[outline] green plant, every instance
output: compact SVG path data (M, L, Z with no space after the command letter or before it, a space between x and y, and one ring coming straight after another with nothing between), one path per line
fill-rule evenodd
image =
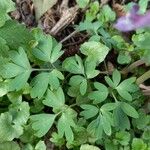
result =
M44 141L47 136L60 150L64 145L69 149L79 149L84 150L93 149L97 150L101 149L112 150L149 150L150 144L150 128L150 115L143 109L144 101L140 90L136 82L140 78L136 79L137 74L123 74L122 65L134 62L135 58L142 58L146 59L149 55L149 33L146 29L144 32L133 35L133 44L124 41L119 32L113 30L111 24L115 19L115 14L108 5L101 7L98 1L89 4L89 8L86 12L85 21L78 26L79 31L86 31L91 34L89 40L80 45L80 54L66 58L63 62L59 59L64 53L62 44L58 42L52 36L44 34L42 30L35 28L30 31L23 25L11 20L8 16L8 12L14 10L14 3L2 0L0 0L0 7L3 11L0 14L0 102L0 149L27 150L46 150L46 145ZM112 72L107 69L106 58L113 49L115 49L118 55L118 63ZM77 2L81 8L85 8L90 1L78 1ZM6 19L1 19L4 15ZM105 68L105 74L102 73Z

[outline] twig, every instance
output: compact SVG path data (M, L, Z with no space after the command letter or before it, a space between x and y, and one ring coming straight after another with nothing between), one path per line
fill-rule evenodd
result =
M139 60L135 62L130 65L126 68L125 67L122 71L123 74L128 74L126 73L130 72L135 68L141 65L145 64L145 61L141 60Z
M62 43L74 36L74 35L78 33L78 30L73 31L71 34L70 34L60 41L60 43Z
M78 9L79 9L78 6L75 6L68 9L64 10L63 9L62 15L60 19L52 29L51 28L50 34L54 36L61 30L66 26L70 24L74 19L76 16Z
M143 83L148 79L150 78L150 70L148 71L141 76L137 79L136 83L139 85Z

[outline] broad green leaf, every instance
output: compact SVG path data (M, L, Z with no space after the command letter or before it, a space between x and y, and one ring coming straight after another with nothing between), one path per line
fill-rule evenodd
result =
M114 145L114 142L112 140L106 139L105 142L105 149L108 150L118 150L118 145Z
M58 44L53 48L51 56L51 63L57 62L55 61L58 60L59 57L62 56L63 52L64 53L61 49L62 49L62 44L58 43L60 44Z
M80 91L81 95L84 95L86 93L87 89L87 80L85 78L80 85Z
M82 96L83 95L86 93L87 89L87 80L83 77L79 75L74 75L76 76L72 76L70 79L69 84L71 87L68 89L75 88L75 86L78 90L79 88L79 90Z
M81 31L85 31L85 30L89 32L93 32L91 33L94 34L92 33L97 34L98 30L102 25L99 21L92 22L90 21L83 21L85 22L80 22L78 28L77 26L77 30ZM95 41L99 42L100 40L100 36L95 37L93 36L92 36L89 41ZM95 40L96 38L98 40ZM92 40L93 38L94 40Z
M23 25L19 23L18 22L13 20L9 20L8 22L7 20L4 26L0 28L0 37L4 39L5 41L6 39L7 45L13 50L17 50L21 45L24 48L28 48L29 46L30 41L33 40L34 40L34 38L32 34L29 29L25 28L25 25ZM6 0L1 0L2 2Z
M100 83L96 82L95 81L94 86L97 90L98 91L94 91L90 93L88 97L93 100L94 100L94 103L99 103L103 101L107 98L108 94L108 90L106 86Z
M112 78L113 82L116 88L116 85L117 87L120 82L121 80L121 75L119 71L117 70L116 69L113 73Z
M2 77L7 79L9 78L13 78L10 83L10 85L9 85L11 90L19 90L25 86L25 84L26 84L31 72L31 67L29 61L25 52L22 48L21 49L20 47L18 52L16 51L11 51L10 53L10 57L12 61L13 62L7 63L4 65L2 71L1 69L1 73Z
M106 120L108 119L103 115L101 117L101 121L103 129L106 134L110 136L111 134L111 125L109 121L110 120Z
M28 103L26 102L21 102L19 105L18 103L10 105L9 109L9 113L12 115L13 119L13 123L20 125L25 125L27 122L29 118L30 114L29 110L30 108Z
M145 143L144 142L142 139L134 138L132 142L132 150L148 150L147 144Z
M100 13L98 17L99 21L102 21L100 22L105 23L110 22L115 20L116 16L115 12L113 11L109 5L104 5L100 11Z
M48 87L50 75L50 73L44 72L41 73L37 75L37 76L33 78L31 82L31 86L32 88L30 93L32 98L34 98L38 97L39 99L42 98L42 97L45 93Z
M129 64L130 63L132 59L130 55L128 54L130 53L119 53L118 57L117 58L117 62L122 65L127 64Z
M12 142L6 142L0 143L0 150L20 150L20 149L19 145L15 142L11 141Z
M92 145L86 144L82 145L81 144L80 150L99 150L101 149L97 147Z
M41 137L45 135L49 130L53 124L56 117L56 115L52 114L36 114L38 115L33 115L29 118L31 118L32 126L32 128L36 131L35 135L38 137Z
M38 21L43 14L47 12L47 10L54 6L57 2L57 0L33 0L33 2L35 9L36 21Z
M51 89L57 89L60 85L59 79L63 80L64 78L63 74L59 71L55 69L51 71L50 74L49 79L49 83L51 87Z
M57 88L59 89L53 91L49 90L48 89L47 94L45 100L43 100L43 104L47 106L52 107L57 109L61 109L64 105L65 103L65 99L63 91L61 87Z
M150 140L150 129L146 128L148 129L145 129L143 135L142 133L142 138L145 140Z
M35 29L32 31L35 38L38 43L34 48L33 47L32 53L35 57L41 60L46 62L50 62L51 55L53 46L53 40L51 36L49 35L45 35L41 30Z
M149 0L139 0L139 3L138 3L140 7L138 8L140 8L139 12L143 14L145 13L148 5Z
M40 141L36 144L35 149L36 150L46 150L46 146L44 142L45 141Z
M9 90L8 82L7 81L4 81L0 82L0 97L1 97L7 94Z
M126 100L128 101L132 101L132 96L128 93L130 92L128 92L123 89L117 88L117 90L120 96Z
M121 103L121 107L124 112L125 113L129 116L134 118L138 118L139 117L138 112L135 110L136 109L127 103L123 102Z
M65 135L66 138L69 143L73 141L74 139L74 134L72 128L73 127L75 127L76 126L74 122L74 116L75 118L74 114L74 110L70 109L69 109L64 112L62 114L58 121L57 127L58 131L58 134L62 137Z
M91 0L76 0L76 1L80 8L85 8L88 4L90 1Z
M7 58L9 57L9 48L7 44L6 40L0 37L0 56Z
M130 128L130 122L127 116L120 107L119 105L115 110L114 108L113 115L114 122L116 129L124 130L127 129L129 130Z
M100 116L99 116L89 124L87 128L87 131L97 139L101 139L102 137L103 132L103 128Z
M84 76L84 68L82 60L77 54L76 56L70 57L65 59L62 66L65 70L71 73L76 74L83 74Z
M131 90L130 86L136 81L136 78L134 77L130 77L132 78L129 78L123 81L118 85L120 86L117 86L117 89L125 89L125 90L130 92Z
M105 80L108 85L113 88L115 88L115 84L113 82L110 78L111 77L105 76Z
M97 13L98 13L100 9L100 5L98 1L94 1L94 2L90 4L90 10L89 8L86 12L85 20L91 22L95 19L97 19L96 16L97 18Z
M94 61L87 61L86 59L84 66L85 66L85 70L86 76L88 79L91 79L97 76L100 72L100 71L95 69L96 67L96 62Z
M0 11L1 9L0 14L0 27L4 25L7 20L10 19L9 15L6 13L8 13L15 10L15 3L11 0L0 0Z
M119 131L121 132L117 132L115 135L115 140L119 143L124 146L128 145L130 141L130 133L126 131Z
M101 110L108 111L114 110L117 106L117 104L115 103L107 103L103 105L102 104Z
M129 101L132 101L132 97L129 92L131 92L135 90L136 89L131 87L133 87L133 83L135 82L136 78L134 77L127 79L120 83L116 88L116 89L121 97Z
M148 127L148 125L150 121L150 117L147 115L146 114L144 110L140 110L139 113L139 118L135 119L133 119L133 125L134 125L140 130L144 129L147 125Z
M99 110L96 106L87 104L84 104L80 106L83 110L84 108L84 111L81 111L80 115L83 116L84 116L85 119L88 119L93 117L97 115L99 111Z
M95 62L99 63L103 62L107 55L109 51L109 48L101 43L100 42L90 41L89 42L85 42L85 43L81 45L80 49L81 53L87 56L87 60L90 61L97 61Z
M13 118L11 114L7 112L5 113L1 113L0 120L0 142L11 141L15 138L19 138L20 135L23 134L23 129L19 124L15 124L13 121Z

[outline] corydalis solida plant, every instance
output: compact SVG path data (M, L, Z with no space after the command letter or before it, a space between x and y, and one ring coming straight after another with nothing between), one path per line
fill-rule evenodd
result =
M139 14L139 7L136 3L132 8L129 13L128 13L124 16L123 16L118 19L116 24L114 25L116 29L121 30L119 31L125 32L134 30L138 28L141 28L150 26L150 10L148 11L143 15Z

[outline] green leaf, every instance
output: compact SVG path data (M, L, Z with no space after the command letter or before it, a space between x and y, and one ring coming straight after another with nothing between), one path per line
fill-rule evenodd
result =
M114 110L117 106L117 104L115 103L107 103L103 105L102 104L101 110L108 111Z
M121 145L125 146L129 144L130 140L130 133L125 131L119 131L121 132L117 132L115 135L115 140L121 144Z
M85 31L85 30L91 33L92 31L92 34L97 34L98 33L98 29L103 25L98 21L93 22L87 21L85 20L84 22L80 22L79 25L78 27L77 25L77 30L81 31ZM97 37L96 36L97 40L98 43L100 41L100 37L98 36ZM88 41L96 41L96 40L91 40L91 39Z
M149 150L147 148L147 144L145 143L144 142L142 139L134 138L132 142L132 150Z
M52 43L53 45L52 37L50 35L46 35L40 30L36 29L32 31L34 32L33 33L35 38L38 43L33 49L32 52L35 57L43 61L48 62L50 61L51 54L53 46Z
M9 57L9 48L7 44L6 40L0 37L0 56L7 58Z
M51 0L53 1L45 0L33 0L33 2L35 9L36 21L38 21L43 14L57 3L57 0Z
M139 0L139 3L138 3L140 7L138 8L140 8L139 12L142 14L144 14L146 12L149 0L146 0L142 1L144 0Z
M89 8L86 12L86 14L85 18L86 16L85 20L91 22L95 19L98 19L96 18L97 16L98 11L99 13L100 5L98 1L94 1L94 2L90 4L90 10Z
M104 85L100 83L96 82L94 83L94 87L98 90L96 91L91 92L88 96L90 99L94 100L94 103L99 103L104 101L107 97L109 92L108 91L107 87Z
M1 97L7 94L9 90L9 85L7 84L10 84L6 81L2 81L1 83L0 81L0 97Z
M74 139L74 135L72 130L73 129L71 128L76 126L74 122L74 116L75 118L74 113L75 113L74 110L70 109L67 109L66 111L62 113L61 117L59 118L57 126L58 131L58 135L59 133L60 137L63 137L65 135L66 138L69 143L73 141Z
M138 112L135 110L136 109L127 103L123 102L121 103L121 107L124 112L125 113L129 116L134 118L138 118L139 117Z
M37 29L35 29L32 31L37 43L33 48L32 53L34 56L40 60L47 62L54 63L63 53L63 51L61 51L62 45L57 43L57 41L55 44L55 40L52 37L52 36L44 34L41 30Z
M44 142L45 141L40 141L36 144L35 149L36 150L46 150L46 146Z
M119 82L120 84L121 79L121 75L119 71L118 70L114 70L116 71L113 71L112 79L115 86L115 87L118 86Z
M100 116L99 116L95 119L88 125L87 130L90 134L95 136L96 139L101 139L102 137L103 132L103 128Z
M25 125L27 122L29 118L30 114L29 110L30 108L28 103L26 102L21 102L20 104L16 103L17 104L13 104L9 106L9 113L12 115L13 119L13 123L20 125Z
M133 122L133 123L137 128L141 130L141 129L145 129L145 127L149 124L150 120L150 117L147 115L146 114L144 110L140 110L142 111L139 111L139 118L138 119L134 119Z
M8 13L15 10L15 3L11 0L1 0L0 3L0 11L1 9L0 14L0 27L4 25L7 20L10 19L9 15L6 13Z
M11 141L12 142L6 142L0 143L0 150L20 150L20 149L19 145L15 142Z
M31 82L31 86L32 88L30 93L32 98L34 98L38 97L39 99L42 98L42 97L45 93L48 87L50 75L50 73L44 72L41 73L37 75L37 76L33 78Z
M105 116L106 115L102 115L101 118L102 126L105 133L110 136L111 134L111 125L109 121Z
M85 42L85 43L81 45L80 49L81 53L87 56L87 60L90 61L97 61L95 62L99 63L103 62L107 55L109 51L109 48L101 43L100 42L90 41L89 42Z
M90 1L91 0L76 0L76 1L80 8L85 8L88 4Z
M9 141L11 141L15 138L19 138L19 137L23 132L23 128L19 125L21 124L16 124L13 122L13 118L11 114L7 112L5 113L1 113L0 120L0 142Z
M133 89L132 88L134 81L135 83L136 78L134 77L127 79L120 83L116 88L116 89L121 97L129 101L132 101L132 96L128 93L133 91L131 90L135 90Z
M8 22L7 20L4 26L0 28L0 37L4 39L5 41L6 39L7 45L13 50L17 50L21 45L24 48L28 48L29 46L30 41L33 40L34 40L34 38L32 34L29 29L25 28L25 25L23 25L19 23L18 22L13 20L9 20ZM1 0L2 2L5 0Z
M130 53L119 53L119 56L117 58L117 62L122 65L127 64L129 64L130 63L132 59L130 55L128 54Z
M55 69L54 70L50 72L49 81L50 86L51 84L51 89L56 89L60 86L59 79L63 80L64 78L63 74L59 71Z
M80 91L81 95L84 95L86 93L87 89L87 80L85 78L80 85Z
M26 54L24 50L21 48L20 47L18 52L14 51L12 51L11 50L10 55L12 62L8 63L7 63L4 65L2 71L1 69L1 73L2 77L7 79L10 78L15 78L11 80L10 85L10 89L13 90L19 90L25 86L25 84L26 84L31 72L31 67Z
M94 61L87 61L86 59L84 66L85 66L85 70L86 76L88 79L91 79L97 76L100 72L99 70L95 70L96 66L96 62Z
M124 130L127 129L129 130L130 128L130 122L127 116L120 107L119 105L115 110L114 108L113 115L114 122L116 129Z
M71 73L76 74L83 74L84 76L84 68L82 60L77 54L76 56L70 57L65 59L62 66L65 70Z
M97 147L92 145L86 144L82 145L81 144L80 150L99 150L101 149Z
M98 17L99 20L103 23L105 23L110 22L115 20L116 16L115 12L113 11L112 10L110 6L108 5L104 5L100 11L100 13Z
M85 110L81 112L80 114L82 117L83 115L85 119L88 119L93 117L97 115L99 111L99 110L96 106L87 104L82 105L80 107Z
M36 114L38 115L33 115L30 117L32 122L32 127L36 132L35 134L37 137L41 137L45 135L49 130L53 124L56 117L56 115L52 114Z
M51 63L53 63L57 61L59 57L61 57L64 52L60 49L62 49L62 44L58 43L60 44L58 44L53 48L51 56Z
M118 145L114 145L114 142L112 140L106 139L105 142L105 149L108 150L118 150Z
M59 89L53 91L49 90L48 89L47 94L45 100L43 100L43 104L47 106L52 107L57 109L61 109L64 105L65 103L65 99L63 91L61 87L57 88Z
M73 76L70 78L69 85L71 85L71 89L73 87L77 87L79 90L82 96L83 95L86 93L87 89L87 80L83 77L79 75L74 75L76 76Z
M105 76L105 80L108 85L113 88L115 88L115 84L113 82L110 78L111 77Z

